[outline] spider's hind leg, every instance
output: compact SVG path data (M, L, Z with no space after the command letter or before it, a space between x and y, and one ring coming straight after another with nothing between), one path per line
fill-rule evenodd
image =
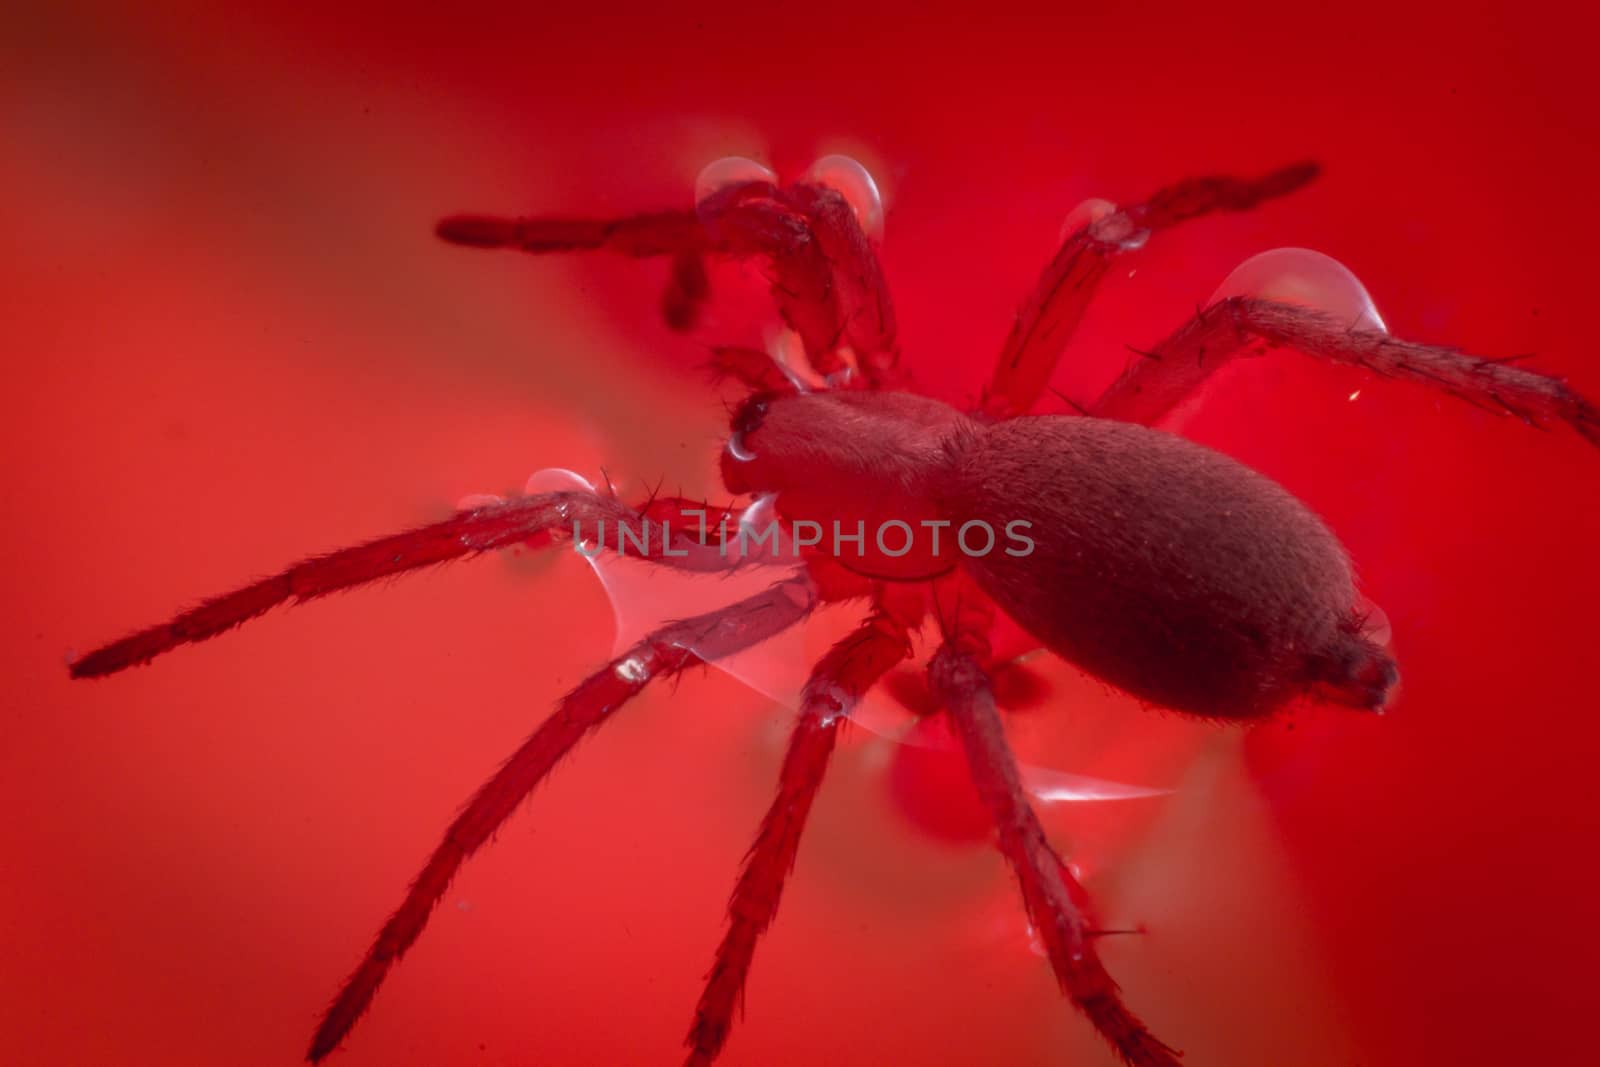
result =
M613 547L621 545L626 528L628 546L650 561L689 570L714 571L730 569L737 561L710 544L689 535L696 527L679 519L668 542L666 525L683 511L669 511L672 500L654 500L643 514L612 498L586 492L552 492L467 508L444 520L301 561L272 576L208 600L168 620L96 649L69 664L72 678L102 677L145 662L182 645L212 638L289 601L301 602L398 574L526 542L542 534L588 529L604 531L599 524L609 522Z
M1321 360L1365 367L1384 377L1407 380L1444 391L1495 414L1514 416L1534 426L1565 422L1593 444L1600 446L1600 410L1557 378L1519 367L1510 361L1476 357L1448 348L1398 339L1375 327L1356 325L1317 309L1236 295L1204 309L1154 349L1139 356L1087 410L1096 416L1150 424L1171 410L1229 360L1279 349L1291 349Z
M1078 902L1087 896L1049 842L1023 791L1017 764L1006 741L986 672L975 656L952 641L946 642L929 664L930 684L949 712L978 791L996 823L1000 847L1018 878L1026 911L1043 944L1062 990L1130 1067L1179 1067L1178 1053L1155 1037L1122 1002L1118 987L1100 961L1093 944L1097 936Z

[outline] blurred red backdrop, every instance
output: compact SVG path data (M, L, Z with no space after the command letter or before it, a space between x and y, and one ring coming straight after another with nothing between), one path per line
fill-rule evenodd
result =
M1177 323L1246 255L1281 244L1317 247L1354 268L1397 333L1499 355L1524 352L1600 395L1591 329L1597 127L1586 32L1528 4L1491 14L1342 6L1255 11L1099 7L1042 21L794 6L641 14L520 11L168 7L25 3L0 15L7 71L0 167L7 235L4 466L11 517L0 532L6 703L0 938L0 1033L13 1063L287 1064L457 804L610 644L607 602L574 558L489 560L269 617L239 633L102 684L68 684L63 657L291 559L436 515L466 491L503 490L551 464L702 488L724 410L695 367L703 348L658 324L659 264L473 255L435 243L430 223L451 210L603 212L681 202L704 161L738 151L792 172L826 150L858 153L891 197L885 259L900 305L906 356L937 395L972 398L1066 211L1087 195L1131 199L1178 175L1322 159L1327 177L1292 200L1162 237L1109 285L1055 384L1081 396ZM1378 721L1330 711L1218 741L1093 886L1107 915L1152 930L1105 948L1131 1002L1196 1065L1491 1064L1581 1060L1597 993L1594 607L1600 596L1600 457L1567 432L1540 434L1425 392L1290 360L1267 360L1221 380L1188 432L1277 477L1331 521L1394 622L1407 688L1396 714ZM465 873L338 1062L348 1064L673 1063L736 869L775 776L783 715L728 678L710 674L649 695L581 752ZM985 846L930 837L891 804L880 749L846 752L820 803L781 917L761 952L726 1063L1090 1064L1110 1059L1029 950L1002 862ZM1063 842L1111 814L1081 805L1050 813ZM1085 687L1055 667L1062 694Z

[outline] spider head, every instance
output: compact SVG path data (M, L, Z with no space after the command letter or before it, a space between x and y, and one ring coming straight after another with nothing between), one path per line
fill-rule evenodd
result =
M885 578L923 577L950 569L922 524L938 518L930 489L951 462L943 443L968 421L944 403L908 394L838 390L803 394L754 393L735 410L721 461L722 477L730 493L775 494L777 513L799 531L800 523L813 524L819 534L815 550L834 556L856 573ZM896 527L895 535L881 546L877 535L891 525Z

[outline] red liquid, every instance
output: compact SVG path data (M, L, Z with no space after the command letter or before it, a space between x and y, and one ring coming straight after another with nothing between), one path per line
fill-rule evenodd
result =
M1589 317L1592 173L1578 34L1562 30L1312 13L1286 36L1219 14L1024 29L830 19L554 25L310 17L285 11L147 22L105 10L20 26L0 173L6 175L10 520L0 534L9 715L0 771L10 809L0 890L0 1032L19 1063L287 1064L462 799L610 647L608 604L577 558L490 559L290 611L110 682L69 684L61 658L301 556L438 515L465 492L509 489L546 465L701 491L726 415L698 370L705 343L668 334L655 313L665 264L477 255L437 244L431 223L452 210L611 212L686 201L700 165L734 152L795 172L826 151L852 151L875 171L890 201L884 257L899 305L905 359L934 394L973 399L1067 211L1089 195L1129 201L1184 173L1258 170L1311 154L1327 176L1292 199L1162 236L1107 285L1054 384L1080 400L1189 314L1243 258L1283 244L1327 251L1359 274L1394 332L1499 356L1522 352L1600 395ZM1565 1060L1590 1047L1596 920L1592 605L1600 598L1600 458L1569 433L1539 434L1421 390L1279 359L1230 371L1187 431L1280 479L1330 520L1394 624L1406 692L1382 721L1329 710L1218 742L1181 795L1139 816L1092 804L1052 809L1046 820L1060 843L1112 841L1089 883L1106 924L1150 929L1104 947L1130 1003L1195 1064L1483 1064ZM648 695L578 754L465 872L337 1064L672 1063L721 926L725 898L775 778L782 718L737 683L714 674ZM1110 1057L1031 951L1011 878L990 848L929 833L903 814L872 745L838 757L723 1063L1106 1063ZM739 306L718 305L703 340L756 341ZM1056 667L1057 696L1112 700Z

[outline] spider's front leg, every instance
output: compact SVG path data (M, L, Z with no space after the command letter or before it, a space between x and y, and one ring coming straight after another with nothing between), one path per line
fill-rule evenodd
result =
M1594 445L1600 446L1600 410L1559 379L1515 366L1508 361L1469 356L1451 348L1402 340L1365 323L1355 324L1318 309L1235 295L1204 309L1150 352L1138 357L1088 409L1090 415L1144 423L1155 422L1197 389L1212 374L1233 359L1279 349L1294 350L1321 360L1364 367L1386 378L1402 379L1439 389L1493 413L1513 416L1534 425L1565 422Z
M686 1067L706 1067L718 1056L726 1040L748 975L757 941L775 917L785 879L793 867L806 818L821 784L841 727L859 700L885 673L911 653L909 632L921 619L920 596L903 597L892 591L861 626L834 646L815 667L803 693L801 707L782 766L778 792L763 821L729 905L729 926L717 953L686 1041L689 1051Z
M508 248L537 254L603 250L638 258L665 255L672 257L672 269L663 301L664 317L675 330L692 328L710 294L704 259L713 255L765 260L771 272L771 292L782 319L800 335L809 363L823 376L835 375L848 367L839 350L849 346L870 383L884 382L897 358L894 306L877 255L849 200L824 182L826 176L781 187L766 179L730 182L704 195L693 210L654 212L614 219L543 217L515 219L471 215L453 216L438 223L437 234L449 243L478 248Z
M463 510L444 520L305 560L240 589L209 599L167 621L137 632L76 659L69 667L73 678L105 676L148 661L179 646L209 639L287 602L302 602L406 572L523 543L542 534L593 531L605 542L606 522L611 533L608 547L618 547L624 540L638 555L664 565L703 571L727 570L739 561L691 535L699 526L686 520L684 502L666 498L651 501L642 512L611 498L585 492L556 492L533 495Z
M929 683L947 710L968 762L972 779L997 826L999 846L1018 878L1027 915L1042 941L1061 988L1130 1067L1178 1067L1180 1054L1156 1038L1122 1001L1118 987L1099 959L1093 941L1097 934L1076 902L1087 895L1052 847L1023 790L1016 760L1008 746L988 677L981 663L983 640L967 641L958 633L947 640L929 663Z

